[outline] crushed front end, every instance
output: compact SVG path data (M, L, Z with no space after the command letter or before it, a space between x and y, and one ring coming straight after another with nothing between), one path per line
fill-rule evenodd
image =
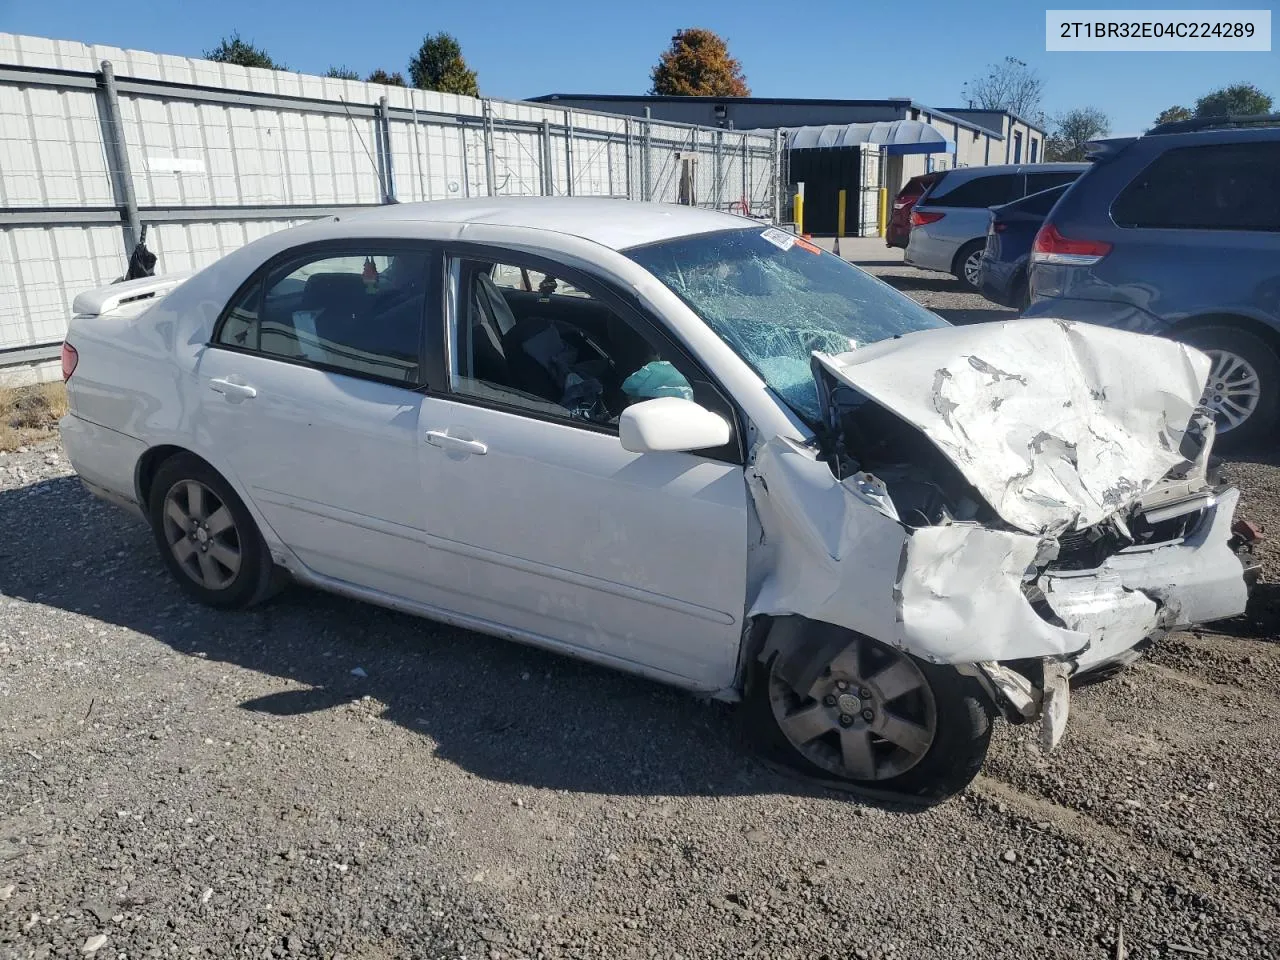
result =
M922 347L873 344L868 356L814 357L825 419L816 444L807 447L776 438L758 451L749 474L769 555L753 613L800 615L849 628L935 663L946 663L977 679L1004 714L1014 722L1042 719L1042 741L1050 749L1064 732L1071 679L1122 667L1167 632L1243 613L1247 599L1246 577L1233 528L1238 492L1212 483L1207 468L1214 426L1195 406L1208 365L1181 345L1128 334L1097 336L1054 321L1017 321L969 334L968 328L925 333ZM1118 348L1143 355L1159 387L1107 391Z

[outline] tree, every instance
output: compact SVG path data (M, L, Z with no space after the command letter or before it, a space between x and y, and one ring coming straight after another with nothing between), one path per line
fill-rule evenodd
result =
M360 79L357 72L344 65L342 66L330 66L324 75L329 78L358 81Z
M1156 119L1155 124L1162 124L1190 119L1194 116L1191 110L1181 105L1174 105L1161 112Z
M1023 61L1008 56L998 63L989 65L985 74L971 79L962 86L962 96L970 109L1000 110L1014 113L1026 119L1039 119L1043 116L1039 110L1043 94L1044 83L1041 77Z
M740 62L730 55L725 40L711 30L700 28L681 29L672 37L670 45L651 72L652 93L657 95L743 97L751 95Z
M1265 114L1270 113L1274 99L1253 84L1241 82L1212 92L1198 99L1195 106L1195 116L1199 118L1234 115L1239 116Z
M288 70L286 65L273 59L264 49L256 46L251 42L243 40L237 30L229 37L224 37L216 48L205 51L203 55L205 59L247 67L254 67L278 70Z
M468 67L462 56L460 45L456 39L448 33L442 32L425 38L418 52L409 62L408 69L413 86L422 89L471 96L479 96L476 72Z
M371 72L366 79L366 82L375 83L392 86L403 87L407 85L404 76L399 72L389 73L381 67Z
M1051 161L1081 161L1086 159L1085 146L1088 142L1107 135L1110 131L1110 122L1106 114L1096 108L1088 107L1071 110L1055 118L1053 131L1046 140L1045 159Z

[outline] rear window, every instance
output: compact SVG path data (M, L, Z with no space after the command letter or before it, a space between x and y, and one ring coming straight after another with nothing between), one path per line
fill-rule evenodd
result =
M1039 193L1050 188L1072 183L1080 176L1082 171L1058 171L1043 173L1031 173L1027 175L1026 193L1029 195Z
M1160 155L1121 192L1112 206L1112 219L1121 227L1142 228L1280 231L1280 142L1205 145L1172 149Z
M931 206L981 208L1007 203L1016 197L1015 186L1016 176L1012 174L1001 174L975 177L958 184L952 189L948 189L948 181L944 179L928 197L926 203Z
M1065 187L1058 186L1029 195L1011 206L1020 212L1047 216L1065 191Z

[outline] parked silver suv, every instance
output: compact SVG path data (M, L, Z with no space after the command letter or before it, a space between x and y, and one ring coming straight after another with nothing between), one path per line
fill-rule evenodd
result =
M989 209L1062 184L1073 182L1089 167L1089 163L1042 163L961 168L947 171L927 189L913 209L911 230L905 259L908 264L925 269L951 273L972 289L978 289L980 263L989 224Z

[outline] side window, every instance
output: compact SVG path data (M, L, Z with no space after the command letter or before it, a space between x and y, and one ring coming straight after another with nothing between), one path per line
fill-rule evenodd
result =
M1280 141L1186 147L1168 150L1153 161L1120 194L1112 206L1112 218L1123 227L1280 231Z
M695 383L679 367L683 364L597 298L548 274L513 264L466 260L455 260L450 267L457 286L450 315L451 379L453 392L547 416L605 426L615 426L622 410L633 402L672 395L695 400Z
M1060 172L1032 173L1027 175L1026 194L1034 194L1058 186L1074 182L1081 175L1079 171L1058 171Z
M970 207L987 207L1002 204L1014 199L1015 176L1011 174L975 176L941 195L931 194L927 202L931 206ZM939 186L945 188L945 183Z
M424 251L389 250L370 245L348 251L319 253L283 262L270 270L228 310L216 341L223 345L357 375L413 385L420 383L420 350L428 253Z

